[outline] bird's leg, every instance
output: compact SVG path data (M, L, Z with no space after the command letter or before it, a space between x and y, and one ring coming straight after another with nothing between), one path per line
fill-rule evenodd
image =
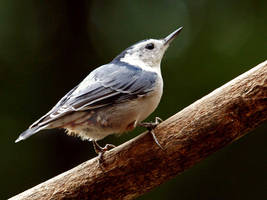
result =
M107 151L113 148L115 148L115 145L110 144L106 144L105 147L101 147L95 140L91 141L93 142L93 146L96 153L98 154L99 158L99 162L100 164L103 163L103 154Z
M139 123L139 126L146 128L147 128L147 129L151 135L152 135L153 139L158 146L162 149L163 149L163 148L158 141L154 133L154 130L159 123L163 121L163 120L158 117L156 117L155 120L155 122L143 122Z

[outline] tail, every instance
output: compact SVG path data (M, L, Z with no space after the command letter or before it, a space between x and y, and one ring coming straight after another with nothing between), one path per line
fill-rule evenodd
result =
M41 127L35 126L37 127L30 128L25 131L19 135L20 136L16 139L15 143L17 143L22 140L24 140L33 135L39 131L45 128L46 127Z

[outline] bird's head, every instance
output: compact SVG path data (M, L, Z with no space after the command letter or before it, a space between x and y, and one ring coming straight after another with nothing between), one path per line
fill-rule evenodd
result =
M141 41L131 46L125 50L112 61L118 62L122 62L125 63L139 67L149 69L157 68L159 69L162 58L169 45L179 33L182 29L182 27L180 27L166 37L162 39L149 39Z

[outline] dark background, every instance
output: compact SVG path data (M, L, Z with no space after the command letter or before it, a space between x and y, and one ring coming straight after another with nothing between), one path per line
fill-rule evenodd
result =
M88 1L50 0L42 1L0 0L0 101L1 105L0 124L0 148L1 166L0 199L5 199L59 174L95 156L91 144L65 135L63 130L53 130L45 131L17 144L13 143L19 134L42 115L46 113L62 96L81 81L91 70L110 61L125 48L140 40L147 38L162 38L180 26L185 28L168 50L162 62L162 71L165 82L163 98L157 110L150 116L148 121L157 116L165 119L213 90L266 59L267 45L267 0L225 0L221 1L207 0L183 0L179 1L169 0L150 0L144 1L138 0ZM265 124L246 136L209 157L189 170L139 198L140 199L176 199L183 200L198 199L213 200L228 199L258 200L266 198L266 136L267 126ZM101 141L102 145L108 142L118 145L138 135L144 129L139 129L119 137L111 136Z

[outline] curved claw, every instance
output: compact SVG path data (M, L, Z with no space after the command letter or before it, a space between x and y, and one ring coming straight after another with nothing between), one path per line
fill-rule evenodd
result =
M155 135L153 130L155 129L157 125L161 123L163 120L161 118L157 117L155 118L155 122L143 122L139 123L139 126L143 127L148 129L149 133L152 135L153 139L158 146L162 149L163 149L163 148L158 141Z
M101 147L97 142L93 140L92 143L93 141L93 146L95 151L98 155L99 157L99 161L100 165L104 162L103 158L103 154L107 151L108 151L116 147L115 145L110 144L106 144L105 147Z

